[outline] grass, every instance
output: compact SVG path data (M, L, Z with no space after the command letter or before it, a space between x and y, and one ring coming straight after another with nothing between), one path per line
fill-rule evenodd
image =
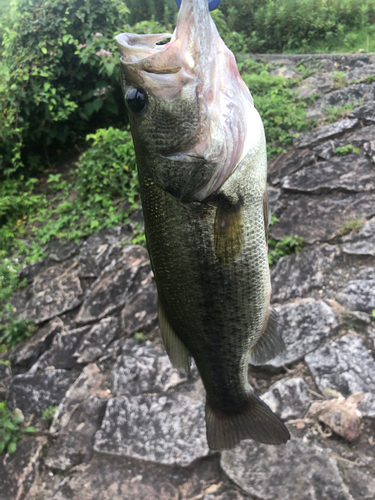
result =
M365 223L365 219L357 219L355 220L351 220L347 221L344 225L340 227L335 236L340 237L350 234L350 233L359 231L364 225Z

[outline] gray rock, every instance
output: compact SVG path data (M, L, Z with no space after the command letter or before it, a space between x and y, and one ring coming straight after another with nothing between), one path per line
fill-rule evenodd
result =
M269 200L269 204L272 212L274 206L277 202L280 196L280 189L275 188L271 187L267 187L267 191Z
M72 467L83 462L87 463L91 460L93 453L94 436L100 427L104 416L107 400L98 398L94 396L90 396L75 408L71 415L68 423L61 431L49 450L45 460L47 467L61 471L67 471Z
M46 259L42 260L40 260L30 264L25 264L27 265L23 266L19 273L20 280L22 281L26 279L26 280L28 284L32 283L35 278L41 271L47 267L46 264Z
M355 279L350 280L348 284L337 296L338 301L349 309L356 311L363 311L371 314L373 309L375 309L375 268L366 268L368 269L363 269L358 272Z
M276 302L283 302L292 299L305 296L312 293L313 291L322 289L325 281L325 276L331 274L332 270L337 266L340 256L340 252L337 247L330 245L322 245L311 250L307 249L303 250L299 253L280 259L271 275L272 287L272 300Z
M247 495L246 497L242 495L235 491L225 491L225 492L219 495L210 494L206 494L203 498L203 500L246 500L250 498Z
M114 396L125 396L137 395L145 393L164 392L188 379L181 375L177 369L173 368L165 351L164 347L160 344L154 347L148 341L144 344L140 344L133 339L129 339L124 345L123 354L118 357L112 371L113 391Z
M363 397L358 406L359 411L361 412L363 417L375 419L375 394L373 393L365 392L367 393L364 393Z
M359 124L358 119L347 119L331 124L325 125L314 130L310 132L299 133L297 137L293 141L293 146L296 148L303 148L310 147L320 142L330 139L332 139L344 133L352 130L356 128Z
M311 149L316 153L316 155L320 158L324 160L328 160L335 155L336 145L335 141L332 140L328 140L328 141L318 144Z
M365 142L363 145L363 152L370 158L373 163L375 163L375 140L371 140L373 141Z
M41 416L44 410L50 406L55 406L60 403L69 387L72 385L77 376L76 372L64 370L48 370L32 374L26 374L16 375L11 381L8 387L7 398L15 408L20 408L26 421L30 415L34 413L37 417Z
M338 137L335 142L337 146L343 147L349 144L355 147L361 148L366 142L370 142L375 140L375 125L371 125L366 127L358 129L354 132L345 134L341 137Z
M30 369L29 373L36 373L37 371L44 370L51 367L58 369L77 369L81 368L78 363L77 359L74 355L81 344L86 334L88 335L92 327L90 326L84 327L68 331L64 331L60 334L56 336L50 349L44 353Z
M354 499L363 500L374 500L375 496L375 479L373 475L373 471L369 467L367 470L362 467L354 467L350 466L346 466L343 472L343 476Z
M364 80L370 76L374 77L375 79L375 64L367 64L361 67L357 67L348 72L345 76L349 82L356 81L360 81Z
M269 362L268 364L277 367L296 362L302 359L308 353L316 349L327 338L334 333L335 328L339 325L338 319L332 308L328 306L325 302L308 298L275 308L280 315L279 328L286 346L284 352Z
M355 106L357 106L367 102L372 102L375 98L375 84L353 84L342 89L334 91L324 96L318 103L322 107L327 106L343 106L346 104L352 103Z
M16 312L22 314L23 317L34 320L36 324L39 324L73 309L81 304L83 293L78 276L78 261L71 259L45 269L36 276L33 281L31 291L31 297L26 304L24 310Z
M4 398L5 400L7 386L11 378L11 370L9 366L2 360L1 359L0 362L0 400L1 402ZM3 361L4 364L1 363L1 361Z
M306 121L312 121L319 122L319 121L324 119L324 115L322 111L319 109L315 109L317 108L313 107L306 110Z
M141 281L137 280L137 277L144 279L144 274L148 275L150 271L147 252L145 248L138 246L128 246L123 248L121 253L118 258L113 260L102 272L86 296L78 314L76 318L76 323L85 323L97 321L121 309L139 289L141 285ZM142 268L146 268L144 272L140 273Z
M11 355L10 359L13 366L20 367L30 368L45 351L49 349L56 335L62 333L64 329L64 324L60 318L55 318L45 325L38 329L38 331L27 341L18 345Z
M204 407L202 402L193 400L186 396L170 394L166 395L149 395L132 397L114 398L109 401L101 429L97 432L95 442L95 450L102 453L126 456L163 464L178 464L185 467L199 457L207 455L209 451L206 442Z
M32 498L36 498L33 493L38 477L38 467L42 449L47 443L47 437L37 437L25 439L18 443L15 453L8 456L1 456L0 465L0 496L1 500L28 500Z
M44 252L50 261L57 262L62 262L77 254L80 247L82 243L77 243L72 240L68 241L64 240L55 240L48 243L43 249Z
M123 226L117 226L113 228L105 228L92 235L83 243L81 252L79 258L79 277L84 278L97 278L101 272L121 250L120 242L122 245L129 243L132 238L132 234Z
M306 98L311 96L314 94L325 94L333 90L334 90L334 81L332 75L327 74L323 73L316 73L316 74L302 81L301 86L296 89L299 98Z
M369 353L362 339L358 337L347 335L332 343L306 356L305 359L319 389L323 392L325 388L335 389L346 397L356 392L369 392L375 394L375 361Z
M221 460L222 467L228 476L247 493L258 499L267 500L325 500L353 500L340 476L336 461L328 455L330 450L326 450L313 443L307 444L293 437L286 445L278 446L265 445L252 441L244 441L233 450L223 452Z
M121 312L121 322L123 331L129 336L138 331L150 330L157 325L158 314L157 307L157 291L156 284L153 278L153 273L148 265L141 268L139 275L135 278L138 285L138 289L134 288L134 294L130 288L129 292L130 298Z
M72 414L86 401L90 398L97 397L101 399L108 399L110 395L110 390L104 388L107 386L105 375L101 371L96 364L90 364L85 367L80 375L70 387L59 405L54 417L50 430L52 434L59 432L68 426Z
M94 456L90 463L80 468L80 473L68 475L48 500L175 500L179 500L180 496L178 490L170 481L171 474L164 470L155 469L146 464L129 461L120 457L102 456Z
M348 115L349 118L356 118L362 121L367 125L375 124L375 104L371 102L369 102L369 103L363 106L361 106L351 111Z
M375 256L375 217L365 223L362 229L358 233L342 238L345 243L342 247L342 251L347 254L352 255L362 255Z
M278 184L283 177L290 175L309 165L313 164L315 160L315 154L309 150L292 150L285 153L283 153L274 161L269 164L268 169L268 179L273 184Z
M308 386L301 376L295 378L283 379L272 384L266 393L261 396L261 398L271 409L275 413L283 420L295 419L304 417L306 414L311 400L311 396L308 390Z
M300 76L296 72L288 68L284 67L273 70L269 74L272 76L279 76L288 79L294 78L298 78Z
M77 358L77 363L90 363L102 356L105 352L108 346L119 334L119 323L116 317L103 318L99 323L92 326L83 337L79 346L73 355L74 358Z
M284 235L298 235L303 237L309 243L313 243L331 239L339 229L345 226L348 221L356 220L371 217L375 214L375 197L373 193L359 193L353 194L340 193L322 196L312 196L292 194L284 196L278 203L286 208L278 215L279 221L270 228L270 236L279 241Z
M335 190L358 192L365 192L375 189L375 170L370 160L364 156L355 154L351 154L306 167L290 176L286 177L282 180L281 187L286 190L318 194Z

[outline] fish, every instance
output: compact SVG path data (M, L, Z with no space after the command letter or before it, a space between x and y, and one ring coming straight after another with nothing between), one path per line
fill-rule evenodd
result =
M189 373L193 357L206 391L205 417L208 446L213 450L231 449L244 439L251 439L268 444L284 444L290 437L287 427L253 391L248 382L248 364L261 365L280 354L285 346L278 329L277 313L270 305L271 290L267 243L270 213L266 184L267 157L264 129L249 90L240 76L233 53L225 46L210 15L207 0L182 0L174 33L146 34L122 33L115 38L121 54L121 82L135 148L147 245L158 293L158 308L160 331L170 362L182 372Z

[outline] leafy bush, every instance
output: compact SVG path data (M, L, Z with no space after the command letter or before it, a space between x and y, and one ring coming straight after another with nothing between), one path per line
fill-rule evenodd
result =
M47 422L52 421L58 408L58 406L50 406L44 410L42 416L42 420L47 421Z
M373 23L375 12L375 0L265 0L261 2L254 0L227 0L219 6L228 20L228 25L231 30L244 33L248 37L251 52L260 52L294 50L306 50L311 43L324 40L329 43L336 38L345 35L349 38L351 30L365 27ZM349 47L354 41L347 37L346 43Z
M353 146L353 145L350 144L342 147L337 147L335 150L335 154L341 156L354 153L355 154L359 154L360 151L359 148Z
M302 237L295 235L291 236L284 236L281 240L277 242L273 239L269 239L268 244L271 249L268 254L269 264L272 265L278 262L281 257L295 253L299 253L301 251L304 240Z
M33 326L33 322L25 319L19 316L15 317L13 313L13 306L9 303L5 305L5 310L2 316L2 321L5 324L0 324L0 352L3 352L10 348L14 347L20 342L30 337L34 329Z
M2 58L7 71L0 83L0 176L6 176L23 166L36 168L43 157L48 162L48 146L72 143L82 134L99 123L110 123L119 111L125 111L119 83L119 57L114 45L113 34L123 28L128 10L121 0L44 0L16 0L11 11L11 23L5 30Z
M110 127L106 129L99 129L96 133L87 136L87 141L92 141L91 146L81 157L77 165L77 182L76 187L79 199L83 202L88 201L104 205L111 203L111 199L117 197L129 200L130 204L135 204L135 198L139 195L135 154L131 135L129 130L124 131Z
M24 422L23 418L19 412L9 410L7 406L7 402L0 402L0 454L7 451L10 455L16 451L18 442L21 438L23 433L33 433L37 431L33 426L21 427Z

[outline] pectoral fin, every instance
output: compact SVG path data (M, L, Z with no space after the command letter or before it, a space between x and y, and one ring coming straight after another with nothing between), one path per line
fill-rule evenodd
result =
M253 365L262 365L279 355L285 348L284 342L278 330L278 314L274 309L270 308L270 311L265 329L255 346L250 351L249 363Z
M174 331L170 324L160 300L158 298L158 308L159 324L162 338L166 351L173 366L182 372L187 375L190 371L191 359L186 347Z
M224 265L228 265L233 262L242 249L244 231L243 212L243 208L241 202L234 204L232 204L223 198L219 200L215 219L214 238L215 250L216 256L219 262Z

